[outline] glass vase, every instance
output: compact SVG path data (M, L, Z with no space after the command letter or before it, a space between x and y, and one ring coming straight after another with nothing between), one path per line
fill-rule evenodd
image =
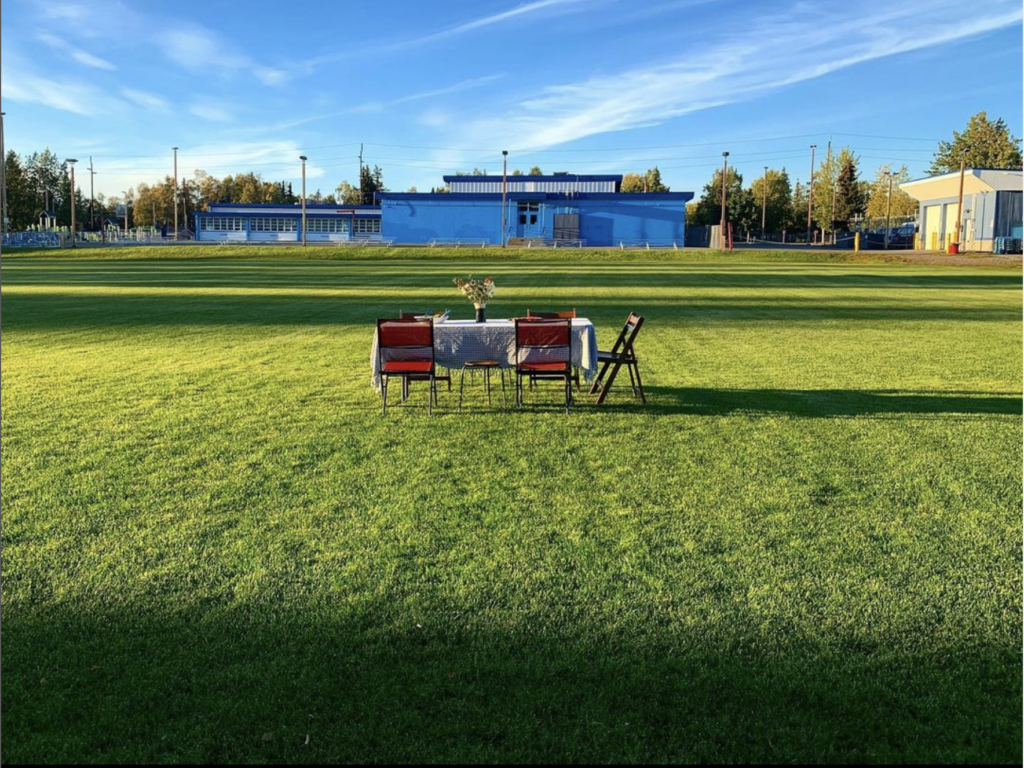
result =
M473 303L476 311L476 322L486 322L485 310L486 308L486 303L483 302L479 303Z

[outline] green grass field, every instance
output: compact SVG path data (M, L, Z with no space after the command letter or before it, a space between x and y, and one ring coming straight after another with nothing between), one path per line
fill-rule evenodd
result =
M799 260L777 254L531 254L503 262L493 252L306 260L289 248L263 260L206 248L198 259L9 258L3 261L2 434L3 762L1022 762L1021 301L1021 271ZM609 346L630 309L648 318L637 344L650 403L642 408L619 386L601 408L582 401L565 417L556 383L529 394L525 412L488 409L477 381L460 416L446 391L429 419L423 384L383 419L368 375L373 319L405 309L453 308L453 317L472 317L472 306L454 291L452 276L493 274L499 289L488 316L573 306L596 323L601 346Z

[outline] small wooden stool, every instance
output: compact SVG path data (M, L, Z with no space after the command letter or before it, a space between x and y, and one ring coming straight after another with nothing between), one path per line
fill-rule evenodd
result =
M461 413L462 405L465 373L468 368L471 372L471 376L475 370L482 370L484 378L484 385L488 400L488 405L491 406L490 371L493 369L498 369L501 376L503 404L503 407L507 407L505 378L504 369L499 362L492 360L479 360L475 361L468 361L463 364L460 375L459 405L458 409Z

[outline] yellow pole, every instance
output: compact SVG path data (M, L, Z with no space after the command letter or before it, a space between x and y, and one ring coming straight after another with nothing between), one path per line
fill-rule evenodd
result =
M859 253L860 249L860 240L861 236L860 232L856 232L854 242L854 251Z

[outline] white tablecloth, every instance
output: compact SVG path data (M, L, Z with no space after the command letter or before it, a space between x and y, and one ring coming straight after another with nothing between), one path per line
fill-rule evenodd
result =
M451 369L460 369L467 361L495 360L508 369L515 366L515 335L513 320L496 320L479 323L469 320L450 321L434 324L434 341L435 361L438 366ZM587 381L593 379L597 370L597 345L594 325L586 318L572 319L572 366L580 369ZM380 364L377 339L375 332L370 354L373 387L380 389Z

